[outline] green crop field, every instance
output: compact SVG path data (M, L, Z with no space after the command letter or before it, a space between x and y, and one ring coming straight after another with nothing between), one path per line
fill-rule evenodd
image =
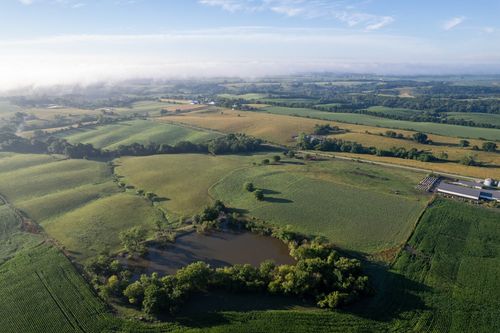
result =
M419 322L420 326L419 331L434 332L500 332L500 286L497 281L500 274L500 213L452 201L438 200L424 215L409 243L410 250L402 252L394 268L410 279L421 285L417 292L431 314L422 317Z
M445 124L396 120L354 113L337 113L327 112L304 108L270 107L258 110L258 112L267 112L275 114L305 117L363 125L378 127L382 127L406 130L421 131L427 133L453 137L475 138L477 139L481 138L500 141L500 131L497 129L471 127Z
M15 258L0 266L0 295L2 299L0 306L0 323L1 331L5 333L66 332L101 332L103 320L107 312L105 306L92 292L90 288L78 274L68 260L56 249L49 245L40 245L31 249L20 252Z
M475 113L464 113L454 112L445 113L448 119L460 120L461 119L468 121L472 121L478 124L488 124L498 126L500 126L500 115L498 114Z
M311 163L305 166L287 165L256 167L236 170L216 184L211 190L212 195L233 207L247 211L249 215L279 225L291 225L295 229L308 234L322 235L327 237L336 244L343 248L365 252L374 252L394 247L403 243L407 237L428 199L413 192L412 186L417 181L414 174L403 172L393 172L372 166L346 162L323 162ZM253 182L256 187L264 190L266 197L263 201L256 200L252 194L243 190L244 182Z
M84 260L104 250L116 250L120 247L118 236L120 231L138 225L151 229L154 225L154 220L162 218L160 212L152 207L146 199L127 193L123 193L112 180L110 167L104 162L81 160L66 160L56 156L21 154L1 154L0 159L0 194L4 195L9 201L41 225L47 233L61 243L79 259Z
M241 99L253 101L253 100L257 100L261 99L266 98L267 95L263 94L255 93L250 93L248 94L243 94L239 95L233 94L222 94L218 95L219 97L229 99Z
M58 135L73 143L89 143L98 148L103 148L111 150L115 149L121 145L128 145L134 143L146 144L151 142L156 143L163 143L173 145L181 141L190 141L196 143L203 142L214 138L220 135L211 132L191 129L186 127L147 120L135 120L114 124L68 130Z

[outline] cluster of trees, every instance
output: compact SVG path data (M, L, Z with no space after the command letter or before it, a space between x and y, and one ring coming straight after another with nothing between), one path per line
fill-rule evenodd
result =
M407 150L402 147L394 147L389 150L385 150L374 147L365 147L359 143L333 138L321 139L314 138L302 133L298 138L298 148L304 150L313 150L333 152L344 152L362 154L368 154L372 155L394 157L408 159L413 159L425 162L433 162L439 160L431 152L420 150L414 148Z
M127 273L122 273L115 261L109 262L109 266L92 264L93 272L99 272L103 283L100 287L101 295L110 295L121 298L131 304L141 308L147 315L156 316L162 314L174 314L192 295L209 291L223 290L235 293L266 293L280 295L289 295L315 301L319 307L333 309L348 305L371 292L367 276L363 275L360 261L340 256L331 245L307 241L300 244L290 244L291 254L298 262L294 265L276 265L270 261L263 262L258 268L248 265L236 265L214 269L204 262L196 262L178 270L176 274L161 277L157 274L143 275L136 281L131 281Z
M50 137L43 139L34 138L30 139L20 137L10 131L0 131L0 151L8 151L24 153L38 153L61 154L75 159L88 158L117 157L122 156L145 156L159 154L202 153L209 153L216 154L250 152L262 149L262 141L258 139L241 134L232 134L212 140L207 143L196 144L191 142L186 141L180 142L174 145L150 143L146 145L138 143L134 143L129 145L121 145L112 151L96 148L92 145L83 143L71 144L67 140L55 137Z
M243 186L243 187L245 191L253 193L255 197L258 201L263 201L265 198L264 191L261 189L256 188L254 184L251 182L246 182Z
M391 138L403 139L405 138L403 134L402 133L398 133L394 131L390 130L389 130L384 133L386 134L381 134Z
M262 145L263 141L259 139L243 134L228 134L228 135L211 140L208 144L208 152L216 155L221 154L233 153L252 152L257 151L262 149Z
M331 126L330 124L326 124L320 125L322 124L316 124L313 130L313 134L316 135L327 135L341 131L339 130L341 129L337 126Z

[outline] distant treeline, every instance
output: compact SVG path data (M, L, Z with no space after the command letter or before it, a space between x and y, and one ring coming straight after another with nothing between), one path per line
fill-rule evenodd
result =
M174 145L150 143L145 145L139 143L135 143L128 145L121 145L116 149L112 151L96 148L91 144L78 143L74 144L69 143L67 140L55 137L49 137L45 139L29 139L20 137L11 132L0 132L0 151L8 151L22 153L37 153L60 154L76 159L89 158L113 158L121 156L144 156L160 154L201 153L222 154L252 152L263 149L262 140L247 136L243 134L232 134L212 140L206 143L202 143L198 144L186 141L180 142Z

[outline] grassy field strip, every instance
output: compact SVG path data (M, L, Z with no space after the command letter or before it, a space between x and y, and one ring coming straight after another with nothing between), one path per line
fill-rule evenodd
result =
M111 150L117 148L121 145L126 145L134 143L148 144L149 143L163 143L173 145L181 141L190 141L195 143L202 142L212 139L218 136L211 132L190 129L182 126L149 120L135 120L125 122L107 125L99 126L92 128L88 127L81 129L72 129L59 134L58 136L62 137L73 143L89 143L98 148L102 148Z
M67 251L80 260L84 260L104 250L119 250L120 244L118 237L120 231L138 225L150 230L154 227L154 221L162 218L161 213L144 198L129 193L125 193L113 182L110 167L104 162L81 160L58 160L46 161L51 156L41 155L15 155L0 157L0 164L5 160L12 165L16 165L17 169L8 168L5 172L0 171L0 191L17 207L40 224L47 234L59 242ZM33 165L36 160L41 160L41 165ZM26 167L22 167L23 158L26 162Z
M473 138L484 138L490 140L500 141L500 131L496 129L483 128L433 123L415 122L389 119L360 114L348 113L335 113L320 111L312 109L302 108L270 107L256 112L268 112L276 114L303 117L307 117L319 119L379 127L418 131L440 135L456 137Z
M272 171L273 167L243 169L232 174L212 189L212 195L233 207L245 210L250 215L266 221L280 225L290 225L302 232L327 236L332 241L344 248L366 252L374 252L393 247L403 242L421 209L421 203L382 192L360 191L359 187L310 178L293 170ZM245 181L252 181L259 188L263 188L267 198L260 202L241 189Z

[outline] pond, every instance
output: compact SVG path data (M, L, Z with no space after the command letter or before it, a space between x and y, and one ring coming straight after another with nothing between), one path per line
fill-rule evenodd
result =
M289 255L289 249L284 243L277 239L248 232L241 233L227 232L212 232L203 234L192 232L177 237L175 243L162 247L152 245L148 247L148 254L143 258L123 259L123 263L135 270L148 274L157 272L161 275L173 274L180 268L197 261L203 261L214 267L222 267L237 264L249 264L256 266L266 260L271 260L278 264L294 264L295 260Z

